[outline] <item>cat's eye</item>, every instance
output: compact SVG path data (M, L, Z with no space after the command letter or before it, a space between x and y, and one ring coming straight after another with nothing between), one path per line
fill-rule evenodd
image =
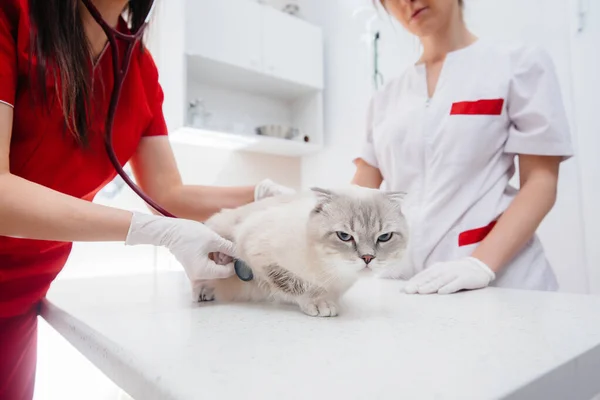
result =
M387 242L392 238L393 234L394 233L385 233L387 234L383 234L378 237L378 242Z
M347 242L353 239L353 237L349 234L344 232L338 231L336 233L339 239L345 242Z

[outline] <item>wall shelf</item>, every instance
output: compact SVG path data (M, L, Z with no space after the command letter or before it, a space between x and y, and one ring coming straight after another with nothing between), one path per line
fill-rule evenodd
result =
M270 97L288 101L292 101L300 97L320 92L322 88L294 81L290 79L280 78L264 72L242 67L232 64L211 59L201 55L191 54L187 54L187 69L188 77L195 82L203 84L207 84L220 87L229 90L240 90L246 92Z
M184 127L173 132L169 135L171 143L222 149L232 151L240 151L290 157L300 157L313 154L321 150L321 146L317 144L307 143L299 141L254 135L245 135L214 131L189 127Z
M297 157L316 152L324 145L323 100L324 78L323 35L322 28L258 2L245 0L185 0L183 79L182 96L185 106L179 109L181 124L172 124L172 130L184 140L220 148ZM265 125L278 125L296 128L309 137L311 143L256 136L253 128ZM236 132L235 136L221 132L178 130L182 126L206 126L217 127L227 132Z

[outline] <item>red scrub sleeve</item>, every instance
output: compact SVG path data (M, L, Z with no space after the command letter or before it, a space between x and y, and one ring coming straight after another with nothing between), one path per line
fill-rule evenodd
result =
M147 83L146 91L150 108L153 116L151 122L143 134L144 137L159 136L168 135L168 130L163 111L164 93L159 81L159 76L158 69L149 51L146 48L141 65L142 72L145 77L144 81Z
M551 156L562 156L563 160L570 158L573 154L569 125L557 75L551 56L540 48L525 46L511 53L511 63L512 73L509 90L507 109L511 124L508 137L504 151L509 154L521 154Z
M16 37L18 14L12 1L3 1L0 2L0 102L13 106L15 102L17 79L17 60Z

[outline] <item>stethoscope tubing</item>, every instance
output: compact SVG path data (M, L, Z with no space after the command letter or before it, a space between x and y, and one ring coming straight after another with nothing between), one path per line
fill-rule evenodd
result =
M127 174L122 167L114 150L113 143L113 135L114 119L121 93L123 83L128 72L134 49L142 37L148 21L145 21L134 34L125 34L116 30L109 26L95 7L90 0L82 0L84 4L92 16L105 32L111 48L114 74L114 84L105 125L105 149L112 165L117 173L134 192L145 202L154 209L165 217L178 218L166 210L140 189ZM237 258L234 262L234 269L237 276L244 281L249 281L253 279L253 273L251 268L247 264ZM124 41L128 45L125 51L124 62L121 66L117 39Z

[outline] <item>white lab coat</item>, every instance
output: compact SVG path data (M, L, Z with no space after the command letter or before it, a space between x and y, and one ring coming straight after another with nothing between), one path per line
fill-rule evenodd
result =
M540 49L526 46L505 46L480 39L472 45L447 55L433 98L428 99L425 66L421 64L410 67L403 75L392 81L373 97L369 108L367 133L359 158L381 170L387 190L407 192L404 210L411 233L406 261L416 273L436 262L454 260L470 255L494 223L507 208L518 192L508 183L515 172L515 154L555 155L567 158L573 155L568 123L553 63L548 55ZM522 289L557 290L558 284L536 235L511 262L499 273L492 285Z

